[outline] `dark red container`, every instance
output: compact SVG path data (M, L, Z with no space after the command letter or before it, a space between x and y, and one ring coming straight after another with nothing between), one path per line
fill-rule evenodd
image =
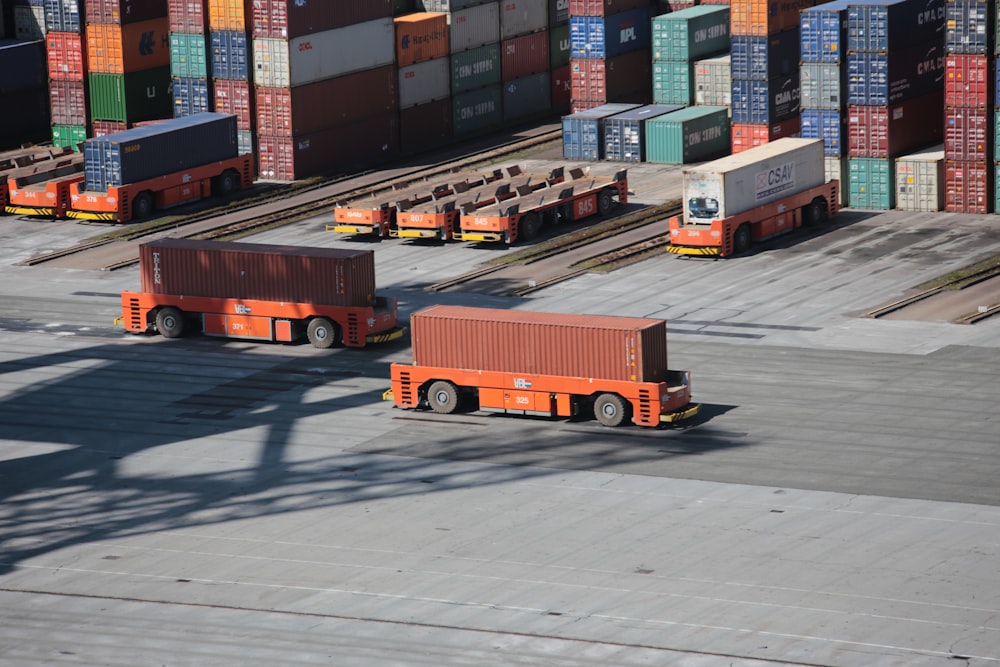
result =
M174 33L197 34L205 34L208 25L207 16L207 0L168 0L168 13L170 32Z
M324 173L335 173L357 170L386 162L399 155L399 113L394 111L383 115L294 137L258 135L258 171L261 178L285 181L289 181Z
M87 125L87 105L85 84L81 81L51 80L49 84L50 111L52 124L61 125Z
M551 101L552 111L560 114L569 113L571 108L572 94L571 67L568 65L551 70Z
M47 32L46 37L46 42L48 69L48 76L50 80L70 80L83 82L87 67L82 35L78 33L62 32Z
M375 300L374 251L167 238L139 245L141 289L144 293L275 301L342 306L370 306Z
M667 330L665 321L655 319L576 314L566 314L456 306L436 305L411 314L410 323L413 361L415 365L515 373L526 373L640 382L662 382L667 376Z
M571 72L571 95L575 111L577 102L588 103L598 103L583 108L589 108L610 102L625 101L641 104L651 103L652 90L651 49L641 49L608 59L572 59L570 64Z
M245 80L236 80L214 79L212 83L214 90L214 112L234 114L237 118L237 129L243 131L252 130L255 117L253 110L253 101L250 91L250 83Z
M287 0L254 0L251 13L252 33L253 37L268 38L289 39L376 19L392 16L393 0L321 0L317 1Z
M501 44L501 63L502 81L507 82L533 74L549 70L549 54L550 36L548 31L542 31L505 40Z
M992 104L994 97L995 74L994 73L995 61L993 57L982 55L960 54L950 54L945 56L945 105L957 107L979 107L984 109Z
M608 16L640 7L649 7L652 3L648 0L569 0L569 16Z
M945 159L964 162L991 161L991 134L993 130L994 113L984 108L964 108L946 108L944 114L944 137Z
M912 98L888 107L858 106L848 106L847 113L848 155L854 157L889 158L899 156L914 149L941 142L942 134L943 93L939 91L917 98Z
M90 137L96 138L101 137L128 129L128 125L124 122L103 120L93 120L90 124Z
M777 123L765 125L733 123L731 130L731 139L732 153L738 153L770 142L783 137L793 137L799 135L801 124L801 117L797 115Z
M451 97L411 107L400 111L400 148L403 153L410 154L425 151L442 146L450 141L452 136L453 111Z
M989 212L989 207L992 200L993 169L987 162L962 162L950 160L946 160L945 167L945 211L952 212L984 214Z
M85 0L84 7L84 15L87 23L101 23L124 24L168 16L168 9L166 0Z
M256 93L257 133L270 136L297 136L387 113L397 109L397 76L395 66L388 65L381 67L290 88L257 87Z

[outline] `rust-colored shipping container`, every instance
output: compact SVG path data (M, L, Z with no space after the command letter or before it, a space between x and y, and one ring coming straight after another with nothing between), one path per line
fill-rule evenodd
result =
M899 156L914 149L941 142L942 136L942 110L943 94L940 90L931 94L907 100L887 107L877 106L848 106L847 113L848 155L852 157L886 158ZM983 115L985 129L985 111Z
M124 24L144 21L168 16L166 0L85 0L84 7L84 15L87 23L103 23Z
M820 4L820 0L792 0L788 2L780 0L740 0L731 4L730 31L732 35L749 36L766 36L799 27L800 13L803 9Z
M169 28L171 33L196 34L206 34L208 25L207 18L207 7L206 0L168 0L168 8Z
M375 302L374 251L227 242L172 238L164 238L140 245L140 269L141 289L143 293L182 295L188 297L208 297L346 306L368 306Z
M411 314L410 325L414 365L515 373L521 373L642 382L665 382L667 371L667 332L664 320L492 309L457 306L436 305Z
M208 16L209 28L213 30L224 30L242 32L246 32L251 0L208 0Z
M945 56L945 81L944 85L945 97L944 102L945 106L986 108L993 105L995 78L994 70L996 61L993 57L969 54L950 54Z
M403 16L394 18L396 58L397 65L401 67L447 56L449 52L449 31L446 13L417 12Z
M572 59L570 64L571 72L571 95L575 111L577 102L590 103L585 108L590 108L610 102L627 101L642 104L650 103L652 96L652 69L650 49L641 49L608 59Z
M90 73L127 74L170 65L169 20L165 17L124 25L87 23L86 28L87 50Z
M49 80L49 94L51 123L55 125L86 125L87 119L87 106L85 85L83 81L61 80Z
M501 61L502 81L507 82L533 74L549 70L549 56L550 36L547 30L505 40L501 44Z
M128 129L128 125L124 122L119 121L97 120L93 120L90 124L90 137L95 138L103 137L118 132Z
M301 135L387 113L397 109L397 84L396 67L389 65L290 88L256 87L257 132L263 135L288 137Z
M552 111L557 113L564 114L569 113L571 107L572 95L571 67L568 65L551 70L551 103Z
M83 82L87 71L86 55L82 38L80 34L67 32L47 32L46 37L48 76L50 80L66 80Z
M800 129L800 116L797 115L778 123L765 125L733 123L731 130L732 153L741 152L768 143L782 137L793 137L798 136Z
M252 130L255 117L253 106L253 100L250 90L250 83L244 80L213 79L214 112L233 114L237 119L237 131L243 131Z
M451 97L410 107L400 111L400 151L406 154L418 153L441 147L452 139L453 105Z
M633 9L650 6L650 0L569 0L569 16L607 16Z
M992 161L992 145L991 136L994 124L993 112L983 108L959 107L961 108L947 108L944 112L944 137L945 159L961 162Z
M951 160L946 160L945 171L945 210L949 212L984 214L989 212L989 207L992 201L992 187L994 183L993 167L984 161L976 162L963 162Z
M392 16L393 4L392 0L329 0L305 2L298 0L254 0L250 13L253 38L266 38L289 39L368 21Z

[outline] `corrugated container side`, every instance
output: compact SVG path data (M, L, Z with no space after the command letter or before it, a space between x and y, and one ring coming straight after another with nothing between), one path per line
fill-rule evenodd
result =
M568 113L571 107L572 99L571 95L572 93L571 74L569 65L551 70L551 112L558 114Z
M214 31L234 31L246 33L248 7L250 3L246 0L208 0L208 18L209 28Z
M290 88L257 87L255 92L257 121L257 130L260 134L276 136L297 136L387 113L397 109L397 74L394 67L386 66Z
M191 34L205 34L208 28L207 15L207 3L203 0L168 0L168 8L169 28L171 32Z
M207 79L202 79L178 77L173 77L172 81L173 103L173 117L189 116L198 113L213 111Z
M835 0L802 11L800 18L800 56L803 63L841 63L847 53L846 30L848 0Z
M988 213L994 197L994 167L986 162L961 162L946 159L945 174L945 210L951 212L982 214Z
M640 103L648 103L651 99L651 62L649 49L643 49L607 59L575 59L571 60L572 96L575 105L577 101L595 102L589 106L603 105L610 102L625 101Z
M838 110L834 109L803 109L801 113L800 128L800 137L805 138L816 138L824 140L824 155L829 156L841 156L846 154L848 146L847 135L847 117Z
M652 65L652 76L653 102L657 104L677 104L686 105L691 104L694 98L694 64L687 61L673 61L653 60Z
M176 77L199 78L208 78L209 72L209 61L205 34L170 33L170 58L171 76Z
M731 61L729 55L696 61L694 65L694 103L698 105L730 107L732 98Z
M218 79L241 80L248 80L250 76L250 54L246 35L242 32L230 30L210 30L212 76Z
M214 106L212 111L235 115L237 119L237 129L241 131L253 130L255 117L249 82L245 80L229 80L216 79L212 82Z
M875 52L890 53L910 46L931 44L943 46L945 13L944 0L877 0L873 2L852 2L847 8L847 47L849 52Z
M627 162L641 162L645 160L645 124L648 120L676 111L681 107L677 105L647 105L606 118L603 123L604 133L604 151L605 159L609 160Z
M884 106L910 98L923 95L943 86L944 80L945 53L940 45L930 45L887 54L875 53L849 53L847 57L847 104Z
M825 165L826 181L836 180L840 182L839 193L839 205L842 207L848 207L848 182L849 178L847 169L848 163L848 158L844 157L826 157L824 161Z
M501 53L499 42L451 54L450 60L451 64L451 91L453 95L467 91L498 83L502 80Z
M168 66L122 74L92 73L88 75L88 88L90 112L91 119L116 120L131 124L135 122L169 117L173 115L173 97L171 93L171 78Z
M895 207L895 179L894 174L895 164L894 160L881 158L850 157L848 161L848 201L851 208L875 210L890 210Z
M768 80L791 74L799 68L799 32L796 27L774 35L766 36L753 36L733 35L731 50L732 77L740 79Z
M616 114L637 108L641 105L627 103L612 103L565 116L561 120L562 130L563 158L573 160L598 160L603 158L603 120Z
M385 18L286 40L261 38L253 40L254 82L259 86L276 87L292 87L354 72L393 64L395 56L394 30L392 18Z
M79 152L79 146L85 142L87 138L87 129L86 125L52 125L51 129L52 133L52 142L55 147L70 147Z
M568 12L570 17L575 16L601 16L614 14L650 5L649 0L569 0Z
M571 58L570 35L568 22L564 25L552 28L548 31L549 41L550 69L554 70L560 67L569 65Z
M44 7L40 6L15 5L13 9L14 31L14 38L20 40L39 40L44 39L46 33L45 22L45 12Z
M64 81L54 80L49 82L50 117L53 124L64 125L83 125L87 124L88 112L86 98L86 89L83 81Z
M665 382L667 367L667 332L664 320L487 309L451 306L433 306L411 314L410 323L414 365L434 366L513 373L526 373L640 382Z
M608 16L579 16L571 15L570 24L571 58L590 59L605 59L641 49L646 50L651 48L651 12L649 6Z
M503 83L503 117L505 121L534 117L546 114L551 111L551 72L545 71Z
M652 21L651 46L654 61L659 60L692 61L728 50L731 43L729 30L730 10L728 5L702 5L653 17Z
M845 69L838 63L816 62L802 62L800 66L800 76L801 92L800 102L802 108L834 110L840 110L845 106L843 97Z
M500 32L499 3L494 1L453 11L449 15L449 36L450 52L454 54L469 49L500 42Z
M995 100L994 86L995 82L995 59L984 55L959 54L945 56L945 106L962 106L986 108Z
M167 16L167 7L166 0L84 0L84 15L87 23L102 23L123 24L144 21L156 18L162 18Z
M90 136L96 138L102 137L128 129L127 124L119 121L95 120L90 123Z
M401 67L447 56L449 52L447 15L442 13L431 13L423 12L395 18L394 22L396 50L396 64Z
M123 25L87 23L86 29L88 62L90 72L96 72L114 74L126 74L148 69L170 65L169 25L167 17Z
M320 2L315 2L280 0L255 0L249 13L253 38L289 39L394 15L391 0L343 0Z
M460 10L477 5L481 4L483 0L415 0L413 8L417 11L424 11L454 13Z
M733 123L731 128L732 146L732 153L739 153L771 142L783 137L799 137L801 116L794 116L781 122L772 124L741 124Z
M503 121L503 92L500 84L495 84L453 96L453 132L456 137L466 136L493 129L501 125Z
M398 89L399 101L399 108L403 109L420 104L425 104L436 100L447 99L450 95L450 62L447 56L399 68L398 73L399 85Z
M993 161L991 134L994 123L993 113L985 109L965 107L944 109L944 143L945 159L963 162L970 161Z
M167 238L139 245L141 291L145 293L237 299L249 299L338 306L369 306L375 301L375 271L373 251Z
M549 34L544 31L512 38L501 42L502 76L504 82L549 70Z
M982 0L946 0L945 5L945 51L952 54L972 54L987 55L993 53L995 32L995 3Z
M798 70L792 75L765 81L732 79L732 117L734 123L773 124L798 114L800 107L800 86Z
M848 152L851 156L882 158L895 157L923 146L942 142L942 92L938 92L912 99L887 107L849 106L847 113ZM983 113L983 130L988 121Z
M45 20L45 28L47 32L57 32L80 33L83 25L78 0L44 0Z
M68 80L83 81L87 68L85 53L82 37L79 33L65 32L48 32L46 38L48 77L52 80Z
M725 155L730 151L731 138L729 116L727 107L691 107L651 119L645 123L645 160L652 163L681 164L713 160Z
M419 153L437 148L449 142L452 137L452 101L450 97L425 104L411 107L400 111L400 151L405 154Z
M943 146L939 145L919 152L901 156L896 159L895 175L896 181L896 208L902 210L933 212L944 210L944 172L945 160Z
M504 2L498 3L500 11L500 41L518 36L546 30L548 26L548 8L545 2Z
M743 0L731 4L731 34L736 35L745 35L762 36L775 34L799 26L800 12L804 9L819 4L818 0L801 0L785 3L768 0Z

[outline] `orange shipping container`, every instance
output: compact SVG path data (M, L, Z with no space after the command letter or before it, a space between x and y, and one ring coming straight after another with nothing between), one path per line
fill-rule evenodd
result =
M824 0L741 0L737 2L729 3L731 8L730 21L730 33L735 36L764 36L773 35L782 31L799 27L801 10L818 5Z
M768 143L782 137L794 137L799 135L800 129L800 116L796 115L792 118L773 124L765 125L736 123L732 125L731 133L732 153L738 153Z
M209 28L213 30L226 30L242 32L246 32L248 8L249 2L245 0L208 0Z
M394 19L396 43L396 51L397 65L401 67L447 56L449 52L447 13L418 12Z
M118 24L86 24L86 31L89 71L93 73L126 74L170 65L169 20L166 16L158 19L122 25Z

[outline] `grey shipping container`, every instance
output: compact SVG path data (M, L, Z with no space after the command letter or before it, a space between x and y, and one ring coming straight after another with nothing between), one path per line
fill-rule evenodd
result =
M456 53L488 44L501 42L500 33L499 2L493 1L453 11L448 15L449 31L449 48L451 53ZM446 11L444 10L426 10L430 11Z
M840 110L846 106L846 99L843 95L846 70L840 63L814 62L802 62L800 66L800 104L802 109Z
M724 107L695 106L683 109L647 120L645 126L645 158L648 163L684 164L716 159L730 153L731 127L728 108Z
M551 105L551 75L548 71L534 74L507 82L503 84L503 117L505 121L533 117L548 112Z
M145 293L180 295L187 297L210 297L343 306L368 306L375 302L374 251L167 238L139 245L141 290Z
M135 128L88 140L84 143L85 189L89 191L105 192L109 186L118 186L237 156L238 152L236 116L218 113L202 113Z
M447 98L450 94L450 59L446 57L441 57L398 68L398 82L399 108L403 109L420 104Z
M896 208L902 210L933 212L945 209L945 153L943 145L937 145L926 149L898 157L896 161L895 177L896 181Z
M451 63L451 91L452 95L494 84L500 83L502 74L499 43L493 43L452 54L450 59Z
M483 88L453 96L453 132L456 137L471 135L498 127L503 124L503 92L500 84L494 84Z
M604 119L604 156L606 160L632 162L644 162L645 148L645 123L649 120L680 109L681 105L647 105Z
M607 118L623 112L637 108L641 105L629 103L610 103L562 117L562 135L563 157L569 160L598 160L603 158L603 121Z

